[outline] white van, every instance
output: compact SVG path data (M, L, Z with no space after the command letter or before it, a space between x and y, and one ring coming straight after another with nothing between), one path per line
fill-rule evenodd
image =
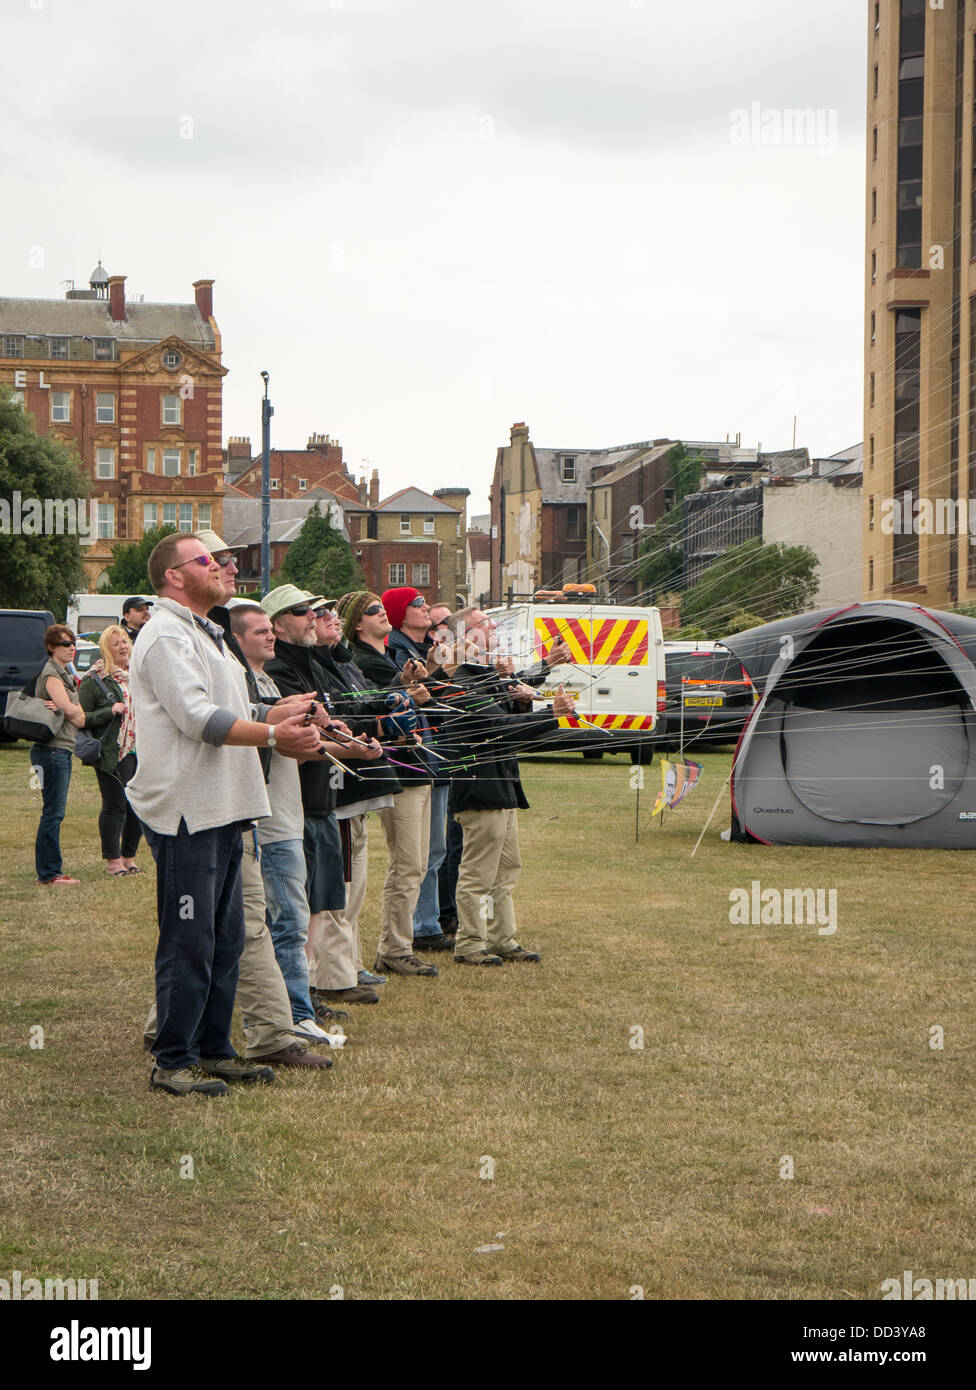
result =
M77 634L93 632L99 633L105 628L114 624L122 624L122 605L130 595L97 593L77 593L72 595L67 606L66 624Z
M633 762L651 762L651 747L645 736L654 730L666 700L664 648L660 616L658 608L575 602L531 602L487 610L495 625L499 650L514 657L516 671L536 664L557 640L564 639L574 653L575 662L554 667L536 698L550 701L560 684L573 695L579 715L600 728L619 735L610 751L629 752ZM628 729L645 735L640 744L631 743L623 736ZM602 756L598 752L583 756Z

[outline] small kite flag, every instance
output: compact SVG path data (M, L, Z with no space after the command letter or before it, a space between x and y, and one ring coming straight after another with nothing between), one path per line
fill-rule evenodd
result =
M674 762L661 759L662 779L662 790L659 794L651 815L659 814L665 807L674 811L697 783L702 771L702 765L694 761Z

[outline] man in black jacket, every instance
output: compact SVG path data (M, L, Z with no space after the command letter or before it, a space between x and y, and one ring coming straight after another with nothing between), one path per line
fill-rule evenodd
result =
M315 692L347 726L354 738L362 737L368 747L350 742L343 763L350 766L351 777L340 767L302 764L300 775L306 826L305 846L308 871L310 979L312 997L315 1001L360 1004L378 1003L377 990L359 982L358 910L351 920L345 887L346 876L340 831L335 815L338 797L384 801L400 788L373 735L376 717L353 700L336 672L326 670L316 654L316 605L324 601L288 584L272 590L261 603L273 624L276 636L275 658L264 669L283 693Z
M442 726L442 737L454 747L466 772L456 774L451 787L451 809L463 829L464 842L456 893L458 924L454 958L457 963L475 965L500 965L506 960L539 962L540 954L524 949L517 940L512 892L520 874L517 812L529 806L521 784L515 751L519 746L530 747L558 729L557 717L574 713L573 698L560 690L552 703L552 713L510 714L503 706L511 694L508 682L488 666L460 659L468 652L452 650L441 667L432 672L430 685L439 702L447 703L459 713ZM476 642L463 637L465 623L479 610L467 609L452 615L446 622L458 647L464 646L477 656Z

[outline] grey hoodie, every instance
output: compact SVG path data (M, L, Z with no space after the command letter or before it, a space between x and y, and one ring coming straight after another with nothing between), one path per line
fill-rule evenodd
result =
M156 612L133 649L129 682L137 732L137 770L125 792L139 819L159 834L176 835L182 818L191 834L271 814L257 749L222 746L235 719L257 718L249 702L244 670L234 656L220 650L184 605L163 597L155 602Z

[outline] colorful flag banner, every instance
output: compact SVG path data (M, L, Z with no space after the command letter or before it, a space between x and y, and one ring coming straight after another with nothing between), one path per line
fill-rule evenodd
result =
M686 796L696 785L702 772L702 765L694 761L674 762L662 759L661 763L662 779L662 790L659 794L652 812L652 816L657 814L665 808L675 810Z

